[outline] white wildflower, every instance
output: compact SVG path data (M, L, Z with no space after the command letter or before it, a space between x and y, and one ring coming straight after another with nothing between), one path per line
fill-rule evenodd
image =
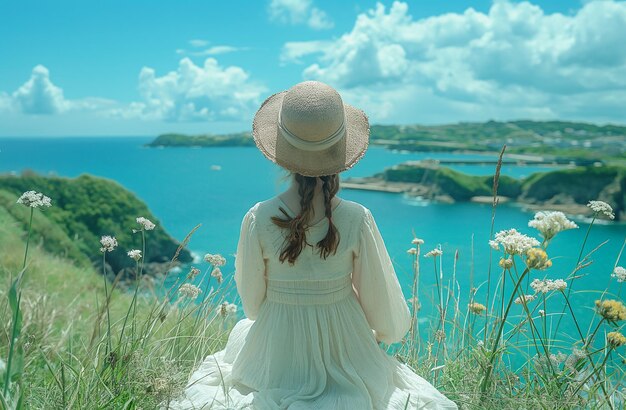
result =
M237 305L227 302L223 302L222 304L218 306L217 311L218 314L224 317L236 314L237 310Z
M493 240L489 240L489 246L494 250L499 250L499 245L497 241Z
M187 297L192 300L196 299L202 291L199 287L196 286L191 284L186 283L182 285L181 285L178 291L182 296Z
M136 220L137 223L141 225L144 230L152 230L155 228L155 224L149 220L143 217L137 217Z
M32 190L23 193L18 199L15 203L22 204L25 206L33 208L44 207L51 207L51 199L43 194Z
M409 248L407 251L408 254L412 255L416 255L417 253L417 248Z
M546 241L551 240L557 233L566 230L579 228L577 224L569 220L563 212L540 211L535 214L534 219L528 222L528 226L537 229Z
M542 309L538 311L539 315L543 317L545 316L545 310Z
M130 258L136 261L139 261L141 258L142 257L141 252L143 251L135 249L134 249L129 251L128 250L127 254Z
M100 249L101 252L111 252L116 248L118 244L116 238L111 236L106 235L108 236L102 236L100 242L102 246Z
M536 239L520 233L515 229L511 229L498 232L495 236L495 242L501 244L503 247L506 254L513 255L517 254L521 255L526 253L530 249L540 245L539 241Z
M551 280L549 279L544 280L534 279L530 285L533 290L537 293L547 293L551 291L564 291L567 287L567 283L562 279Z
M226 263L226 259L222 256L219 254L214 254L216 255L211 254L207 254L204 256L204 260L209 263L216 267L224 266Z
M575 370L576 366L579 362L581 360L585 358L586 356L585 352L579 349L575 348L573 348L572 353L566 358L565 363L565 367L571 369L571 370Z
M553 290L562 291L564 291L567 287L567 283L562 279L557 279L552 282L552 286Z
M522 295L524 296L517 297L514 301L515 304L521 304L531 302L535 300L537 296L533 295Z
M626 280L626 270L624 267L618 266L616 266L611 276L612 277L616 278L618 282L625 282Z
M218 283L222 283L223 279L223 275L219 267L216 267L212 270L211 275L211 276L216 278Z
M590 208L596 213L601 213L610 218L610 219L614 219L615 217L612 207L607 203L603 201L588 201L590 202L586 205Z
M201 272L200 269L197 268L192 266L189 273L188 272L187 279L193 279Z
M425 254L424 257L433 257L441 256L443 252L441 249L433 249Z
M411 243L415 245L420 245L424 244L424 240L419 238L414 238Z

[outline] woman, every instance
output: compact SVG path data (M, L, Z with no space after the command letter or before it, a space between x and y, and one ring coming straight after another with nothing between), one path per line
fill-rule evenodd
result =
M457 406L410 369L385 353L378 345L379 341L389 344L400 341L410 327L410 314L381 235L369 210L359 204L338 198L339 181L337 174L353 166L366 152L369 136L369 124L364 112L344 103L336 90L322 83L310 81L298 84L287 91L272 95L262 105L254 119L253 138L266 157L294 174L293 183L285 193L254 205L243 218L236 258L235 279L247 319L240 320L232 331L225 349L207 357L191 378L183 398L169 408L260 409L453 409Z

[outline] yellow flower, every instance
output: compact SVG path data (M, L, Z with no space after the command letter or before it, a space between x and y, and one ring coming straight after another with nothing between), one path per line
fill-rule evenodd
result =
M597 313L610 322L615 322L623 320L626 320L626 308L621 301L613 300L596 300L595 303Z
M616 348L625 344L626 344L626 337L618 331L614 331L607 334L607 340L610 345L614 348Z
M504 269L510 269L513 265L513 260L510 258L501 258L499 262L499 266Z
M538 248L530 248L526 253L526 263L528 267L532 269L543 270L548 268L552 266L552 262L548 258L548 256L544 249Z
M481 315L487 308L483 305L479 303L475 302L468 304L468 308L472 314Z

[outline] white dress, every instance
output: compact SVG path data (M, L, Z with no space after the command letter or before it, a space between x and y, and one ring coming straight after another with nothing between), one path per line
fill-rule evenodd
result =
M325 260L310 246L306 247L293 265L280 262L278 257L283 245L283 231L270 221L271 216L279 215L279 205L290 212L282 201L277 197L255 204L244 217L236 256L235 279L247 319L240 320L232 330L225 349L207 357L193 374L183 395L169 405L169 409L290 409L457 409L456 405L425 380L382 350L375 339L390 344L402 339L410 327L410 313L382 238L369 210L355 202L340 200L333 212L333 220L339 232L340 240L337 252ZM306 240L312 244L317 243L327 233L328 221L324 219L309 228Z

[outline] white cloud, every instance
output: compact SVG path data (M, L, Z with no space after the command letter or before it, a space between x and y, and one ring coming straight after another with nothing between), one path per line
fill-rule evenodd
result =
M335 25L325 11L313 6L312 0L271 0L268 8L268 12L271 20L286 24L305 24L314 29L319 30L332 28Z
M206 40L200 39L193 39L189 41L189 44L193 47L204 47L208 45L210 43Z
M451 119L462 119L476 115L473 119L527 117L539 118L562 117L589 119L604 117L624 120L618 112L623 109L626 86L626 48L622 46L626 33L626 2L589 2L572 15L547 14L538 6L525 2L496 1L486 14L468 8L464 13L451 13L420 19L412 18L407 3L395 2L388 10L380 3L374 9L359 15L351 31L335 39L285 43L280 61L301 63L306 56L316 59L303 70L303 77L328 82L373 111L374 120L405 121L429 121L431 117L424 115L433 104L446 111ZM425 111L407 110L406 105L419 107L424 100L433 102L424 106ZM588 108L600 101L604 107L601 113ZM407 117L398 117L400 112L406 112Z
M207 56L224 54L239 51L247 50L247 48L230 46L226 45L218 45L207 48L203 50L196 51L176 50L179 54L195 56Z
M15 91L12 95L12 102L14 107L26 114L54 114L65 111L69 108L69 104L64 98L62 89L56 86L51 82L48 69L42 65L38 65L32 70L30 79Z
M237 120L250 117L260 102L261 94L266 91L263 86L251 81L248 74L242 68L235 66L223 67L213 58L207 58L202 66L195 65L189 58L182 58L176 71L171 71L159 78L154 69L145 66L141 71L139 77L139 90L143 101L131 103L127 109L112 111L113 115L129 118L136 117L151 120L180 121Z

